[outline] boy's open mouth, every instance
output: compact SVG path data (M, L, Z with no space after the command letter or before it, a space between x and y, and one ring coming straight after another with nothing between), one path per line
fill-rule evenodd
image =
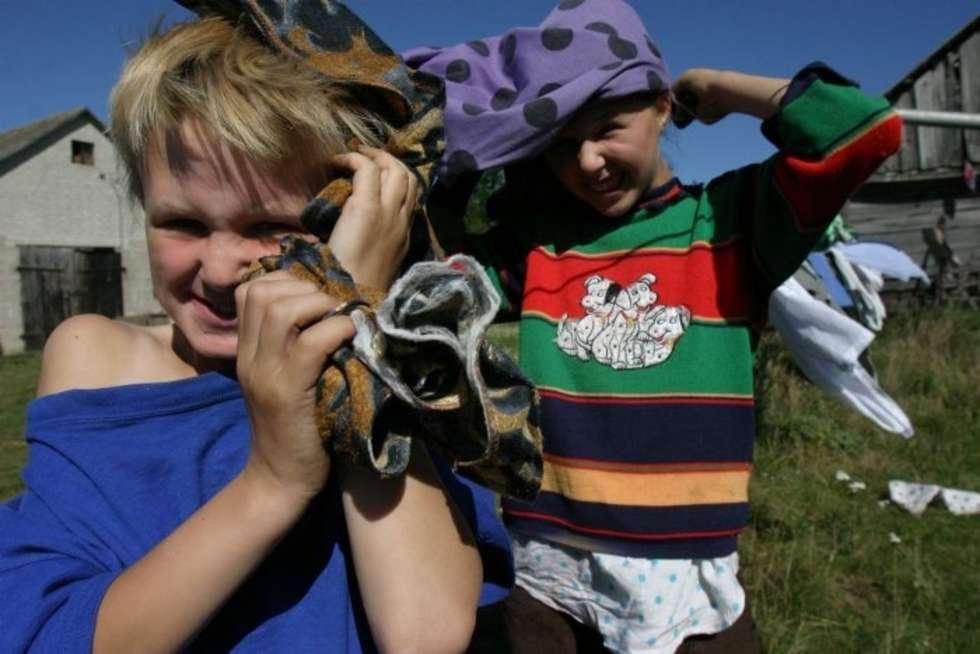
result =
M235 320L237 316L237 311L234 302L229 303L223 302L214 302L200 296L195 295L194 299L198 305L219 320L226 322L231 322Z

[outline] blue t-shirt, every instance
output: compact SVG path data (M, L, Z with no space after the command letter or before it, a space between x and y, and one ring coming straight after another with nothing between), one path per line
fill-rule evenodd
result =
M40 398L28 405L26 432L29 450L24 493L0 507L0 653L90 651L98 605L114 578L144 555L228 483L244 467L251 439L244 400L238 381L214 372L175 382L70 391ZM332 482L296 526L222 608L190 646L188 651L281 652L370 652L375 650L355 582L338 487ZM504 598L513 578L509 541L497 518L492 493L457 477L437 460L445 485L468 521L480 548L485 576L481 604Z

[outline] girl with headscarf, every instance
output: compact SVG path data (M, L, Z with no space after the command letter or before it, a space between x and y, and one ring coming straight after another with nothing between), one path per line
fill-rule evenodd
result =
M541 24L443 49L424 48L405 54L409 65L445 79L447 142L429 212L445 251L471 251L485 264L520 319L520 362L541 393L545 464L541 494L532 502L505 500L502 507L515 547L517 587L504 606L514 652L611 650L617 652L758 651L759 645L738 573L737 535L746 527L754 435L753 348L764 323L768 294L794 272L851 193L900 145L900 121L884 99L867 97L853 83L821 64L807 65L791 81L709 69L691 69L672 82L661 53L633 9L621 0L563 0ZM668 124L713 123L731 112L755 116L779 153L698 186L676 180L659 147ZM489 230L466 233L459 217L480 172L503 167L505 184L488 200Z

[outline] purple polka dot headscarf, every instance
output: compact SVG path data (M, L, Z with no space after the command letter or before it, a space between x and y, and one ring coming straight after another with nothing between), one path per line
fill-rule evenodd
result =
M538 27L512 29L501 35L444 48L418 48L402 54L409 66L442 77L446 83L446 150L438 172L449 182L462 173L484 170L533 157L545 150L562 126L591 99L620 97L639 92L658 92L668 90L671 80L660 52L647 34L637 13L624 0L562 0Z

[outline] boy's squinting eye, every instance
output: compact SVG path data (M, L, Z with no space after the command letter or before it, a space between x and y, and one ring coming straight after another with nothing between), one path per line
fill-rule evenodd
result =
M281 222L266 221L255 224L252 228L252 232L255 237L262 239L277 239L290 234L294 234L303 231L299 225L289 223Z
M207 234L207 227L201 222L192 218L171 218L161 221L160 227L167 230L184 234L198 236Z

